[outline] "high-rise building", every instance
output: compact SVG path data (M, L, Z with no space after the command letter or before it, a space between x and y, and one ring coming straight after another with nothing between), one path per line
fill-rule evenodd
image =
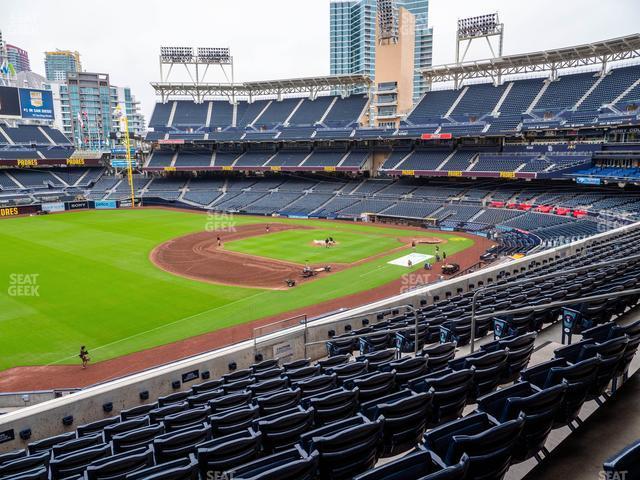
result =
M375 70L375 52L376 42L375 35L378 0L332 0L330 7L330 52L331 74L367 74L374 78ZM414 87L413 91L414 99L418 99L426 90L427 86L418 69L431 66L432 62L432 47L433 31L428 26L428 18L429 0L394 0L395 8L403 7L415 16L414 81Z
M110 84L109 75L100 73L77 72L68 74L66 82L50 82L45 88L52 90L56 115L56 125L73 141L77 148L85 150L106 150L117 142L113 136L120 128L116 114L116 108L120 106L121 112L126 112L130 135L135 138L140 138L144 136L146 127L144 117L140 110L140 104L132 93L130 87L118 87Z
M29 57L28 52L14 45L8 44L7 43L6 48L8 63L12 64L16 72L26 72L31 71Z
M54 51L45 52L45 71L47 80L52 81L64 82L68 73L74 73L82 71L80 59L80 55L77 51L61 50L56 50Z
M79 148L93 150L99 150L108 148L112 123L111 87L108 74L81 72L68 72L66 82L60 88L60 96L65 133L73 139L75 145Z
M136 100L129 87L121 87L111 86L112 121L113 129L118 130L118 119L115 114L116 108L119 107L122 112L126 112L128 124L129 132L131 136L140 138L144 136L146 128L144 117L140 110L140 102Z

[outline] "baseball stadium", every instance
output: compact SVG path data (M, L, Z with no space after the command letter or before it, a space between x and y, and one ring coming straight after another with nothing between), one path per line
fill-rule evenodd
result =
M114 86L107 75L83 71L78 52L57 50L45 54L46 79L29 71L27 52L0 39L0 364L0 480L171 480L395 480L640 479L640 308L640 33L609 38L544 50L504 54L505 26L498 13L460 17L456 25L456 58L449 63L432 65L433 31L427 22L428 0L330 0L331 74L239 82L235 77L233 48L156 45L160 76L145 79L156 98L147 126L129 89ZM344 69L356 39L371 58L364 70ZM469 60L470 45L489 49L481 60Z

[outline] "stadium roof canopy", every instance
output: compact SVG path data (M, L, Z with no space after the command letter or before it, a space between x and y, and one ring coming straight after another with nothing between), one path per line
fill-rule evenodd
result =
M181 83L171 82L151 82L152 86L165 102L171 96L192 96L196 102L202 102L205 98L218 97L226 97L230 98L241 97L250 98L264 96L276 96L281 97L288 94L305 93L314 98L319 92L328 91L346 91L354 87L364 86L368 88L372 83L372 79L366 75L333 75L327 76L260 81L241 83L201 83L185 82Z
M436 82L455 81L458 85L462 80L478 78L492 78L499 83L501 76L534 72L548 71L552 72L552 77L556 76L558 70L597 64L602 64L604 68L608 63L633 58L640 56L640 33L627 36L581 45L530 53L505 56L489 59L448 64L421 69L421 72L428 82Z

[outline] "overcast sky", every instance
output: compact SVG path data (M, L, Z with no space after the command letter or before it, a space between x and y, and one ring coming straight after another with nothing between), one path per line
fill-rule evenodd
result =
M84 70L111 74L111 84L131 87L143 106L143 110L148 119L155 100L149 81L159 80L158 54L160 46L229 46L235 59L236 81L244 81L324 75L329 73L329 0L150 0L0 0L0 28L6 41L29 51L32 70L44 74L44 50L60 49L79 50ZM429 22L434 29L434 64L453 62L455 53L455 23L458 18L498 11L505 26L505 54L526 52L589 42L636 33L640 16L640 1L632 0L431 0ZM486 57L481 51L471 52L477 58Z

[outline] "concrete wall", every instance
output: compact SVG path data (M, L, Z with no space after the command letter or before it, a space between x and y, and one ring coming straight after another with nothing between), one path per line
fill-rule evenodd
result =
M403 7L398 10L398 34L397 39L392 39L381 40L380 25L376 21L376 46L375 69L375 81L376 85L389 82L397 82L397 115L396 124L399 124L399 116L409 112L413 106L413 80L415 59L414 55L415 45L415 16ZM391 121L387 120L378 120L378 123Z
M329 331L333 330L337 335L344 333L348 324L354 329L362 327L362 318L368 318L372 324L376 322L376 315L371 313L383 309L390 310L396 308L402 311L407 303L418 307L421 301L432 302L437 298L445 298L448 294L455 295L460 288L464 293L481 280L485 285L495 280L500 273L526 271L533 263L544 263L577 253L597 238L607 238L623 231L640 228L640 224L635 224L565 246L556 248L514 261L497 265L457 278L431 285L362 307L335 314L309 324L305 335L304 325L299 325L261 337L255 342L247 341L93 387L0 416L0 438L3 432L12 432L17 438L0 444L0 453L26 447L27 443L75 429L80 425L116 415L122 410L154 401L157 397L173 393L172 382L181 380L183 374L197 370L200 375L207 370L213 380L229 371L228 364L235 361L238 369L245 368L255 362L255 353L261 353L266 360L274 357L274 347L288 352L291 360L306 357L316 360L326 355L324 344L312 345L305 350L305 343L324 342L329 338ZM19 431L30 428L33 434L28 441L19 439ZM62 417L74 415L74 423L70 426L63 426ZM203 380L197 379L181 384L180 389L184 390ZM109 402L113 403L113 411L109 413L103 412L103 405ZM139 394L143 391L148 391L150 400L142 401Z

